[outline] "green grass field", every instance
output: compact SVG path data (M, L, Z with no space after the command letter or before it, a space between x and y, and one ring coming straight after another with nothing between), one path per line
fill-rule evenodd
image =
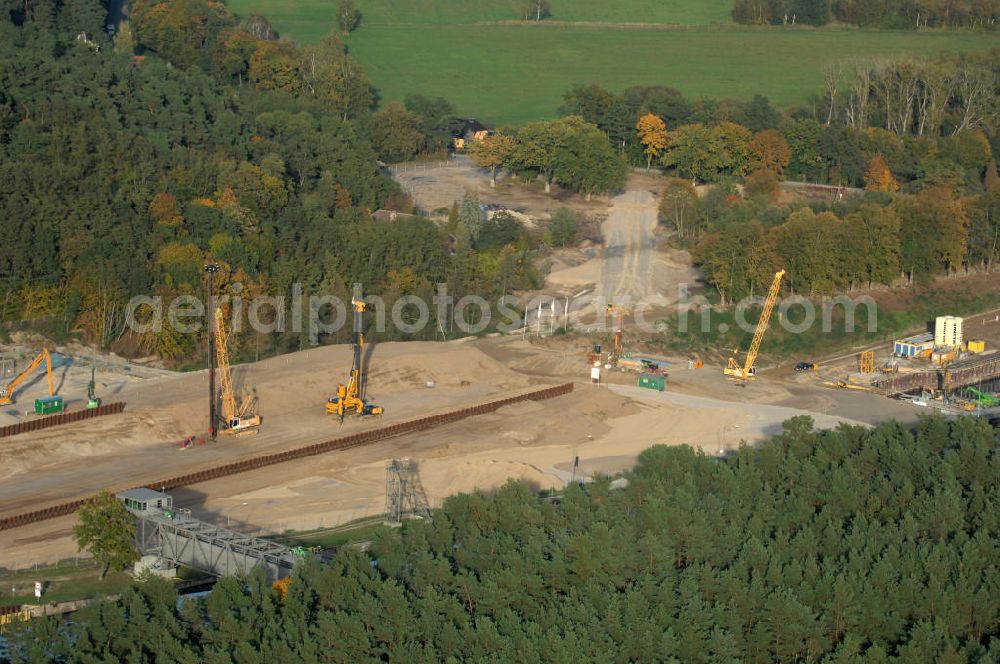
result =
M553 21L636 22L687 25L700 25L729 21L732 0L621 0L617 3L600 0L550 0ZM392 25L448 25L519 20L527 0L355 0L362 15L362 26L369 27ZM338 0L230 0L227 5L242 16L254 11L270 18L278 31L304 42L318 41L334 22Z
M708 27L703 24L726 20L731 0L622 0L617 4L585 0L552 0L554 20L567 21L687 23L695 27L668 29L534 23L507 25L481 23L506 19L523 4L515 0L359 0L364 22L347 40L351 51L368 72L384 101L399 100L411 93L446 97L461 114L499 125L554 117L563 93L574 84L594 82L615 91L643 83L673 86L689 97L748 98L763 93L779 106L803 103L822 89L822 71L828 63L848 57L904 53L930 54L944 50L980 50L998 44L994 34L966 32L930 33L762 28ZM281 34L303 42L317 42L333 23L334 0L231 0L230 5L237 13L258 12L270 17Z

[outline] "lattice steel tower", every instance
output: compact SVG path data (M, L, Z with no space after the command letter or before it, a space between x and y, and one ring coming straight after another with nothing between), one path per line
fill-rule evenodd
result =
M389 523L400 523L404 517L409 515L430 518L429 504L424 490L420 481L417 462L408 459L393 459L386 465L386 518Z

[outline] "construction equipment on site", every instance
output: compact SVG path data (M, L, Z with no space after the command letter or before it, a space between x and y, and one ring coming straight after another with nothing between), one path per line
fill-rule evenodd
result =
M743 366L739 364L736 358L737 349L729 359L728 364L724 371L725 376L745 381L755 376L755 362L762 342L769 325L769 320L778 297L781 281L785 273L784 269L776 272L765 303Z
M871 374L875 373L875 351L863 351L859 356L859 371L863 374Z
M44 414L62 411L62 399L56 395L52 371L52 359L49 350L44 347L41 352L24 371L11 380L0 392L0 405L8 405L14 403L13 396L20 385L26 380L44 363L46 368L49 393L49 400L48 413L39 413Z
M610 314L617 314L617 323L613 335L613 348L608 360L610 364L615 365L622 356L623 350L624 317L628 310L623 307L613 304L607 304L607 312Z
M255 433L259 431L262 419L256 412L258 403L257 396L250 390L244 387L244 394L239 406L237 406L228 355L228 339L225 329L222 309L218 308L215 313L216 331L216 350L217 364L220 377L220 387L222 406L222 432L229 435Z
M989 408L1000 406L1000 397L985 393L972 386L968 386L964 389L974 398L975 403L982 407Z
M101 403L101 399L97 396L96 391L95 371L95 367L92 366L92 373L91 378L88 384L88 398L87 409L95 409L100 407Z
M871 388L866 386L856 385L840 380L836 381L825 381L821 384L831 387L836 387L842 389L846 389L872 392Z
M358 292L352 299L352 306L354 311L353 326L353 363L348 384L339 384L336 395L330 397L326 405L326 413L339 416L341 423L346 414L355 414L360 416L375 415L380 415L384 412L382 407L370 404L365 401L365 387L364 374L362 365L363 361L364 339L362 331L363 321L363 314L366 308L366 304Z
M593 365L600 362L602 347L598 344L593 346L593 349L586 353L587 358L590 365Z

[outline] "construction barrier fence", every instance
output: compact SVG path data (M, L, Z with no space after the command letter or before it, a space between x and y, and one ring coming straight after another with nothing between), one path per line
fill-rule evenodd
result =
M22 434L102 416L122 413L125 408L125 402L116 402L93 409L80 410L31 419L17 424L0 427L0 438Z
M320 443L282 452L248 459L189 474L148 482L147 486L163 491L250 471L310 456L362 446L397 436L416 432L451 423L470 417L494 412L506 406L530 400L536 401L549 399L571 393L575 385L568 383L450 412L426 417L366 431ZM85 498L26 513L0 519L0 531L73 513L89 498Z
M1 634L6 626L17 622L25 622L31 619L31 611L24 607L18 605L16 606L8 606L0 607L0 632Z

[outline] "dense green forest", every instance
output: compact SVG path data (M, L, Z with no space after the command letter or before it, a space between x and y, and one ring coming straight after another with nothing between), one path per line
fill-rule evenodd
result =
M790 293L807 296L848 292L875 284L928 283L934 276L959 274L967 271L992 272L1000 255L1000 186L976 196L963 197L944 187L926 189L915 195L891 198L883 195L851 196L838 203L815 204L809 207L771 204L772 190L767 189L742 199L731 186L721 187L698 200L689 180L669 180L661 208L663 222L680 229L691 239L696 261L702 266L723 302L766 291L776 269L787 269L786 289Z
M735 0L732 14L733 20L739 23L787 25L799 23L820 26L834 21L862 26L893 29L948 28L962 27L994 30L1000 19L1000 2L993 0Z
M125 319L125 302L136 294L172 295L204 292L202 266L209 259L222 263L216 290L227 295L238 281L246 298L259 293L288 294L295 282L305 291L347 296L346 284L358 281L391 300L402 292L430 294L432 284L446 281L457 298L471 291L486 294L533 278L525 242L517 252L466 245L451 253L446 233L422 217L383 223L368 218L380 206L409 210L409 203L378 165L372 126L375 91L334 33L321 45L303 48L279 39L262 16L239 20L217 2L136 0L113 45L104 31L105 9L98 0L10 2L0 12L0 228L0 320L35 319L49 335L77 333L102 346L119 341ZM450 109L445 102L413 97L407 106L421 113L421 149L438 149L450 139ZM191 354L197 339L165 329L130 341L134 350L179 358ZM295 348L303 337L289 333L275 339L280 348Z
M786 421L784 431L756 449L746 447L725 460L703 456L686 447L655 446L642 453L625 489L611 489L607 479L568 488L558 497L541 498L527 485L510 483L497 492L454 496L428 521L413 521L377 536L370 551L344 550L327 565L312 563L299 567L283 599L259 577L222 579L208 597L178 603L166 582L140 583L117 600L78 612L70 625L44 619L11 636L13 661L143 661L199 663L417 661L578 662L993 662L1000 658L1000 571L997 567L1000 509L1000 459L997 435L984 420L926 418L911 430L897 423L814 432L808 417Z
M529 233L507 214L488 217L473 198L455 206L446 225L415 216L389 222L370 218L379 207L412 212L412 204L377 161L444 154L459 123L448 100L411 95L401 104L379 105L377 90L334 31L319 45L300 46L279 36L264 16L237 17L218 2L135 0L113 41L106 35L106 7L98 0L4 0L0 19L0 233L0 322L25 320L55 339L72 335L129 354L155 354L182 364L196 355L200 338L165 327L157 332L125 333L126 303L136 294L172 297L203 292L203 263L221 262L217 295L253 295L331 294L347 298L348 284L360 282L391 306L404 294L430 298L441 282L455 299L474 293L491 299L543 283L537 268L548 247L570 243L580 222L563 215L559 233ZM833 292L904 278L912 282L966 269L991 269L1000 248L1000 201L995 188L1000 57L990 54L845 63L830 67L827 85L810 107L778 111L762 96L747 102L686 98L667 86L637 87L614 93L589 85L566 93L562 119L502 129L470 153L481 165L587 194L616 192L623 184L628 165L656 163L674 178L722 184L701 200L679 179L668 181L662 217L705 268L723 301L757 292L779 266L789 269L789 290L806 294ZM866 187L868 198L800 208L777 201L779 178ZM265 351L290 351L310 342L307 331L287 330L265 336ZM452 326L434 318L421 334L408 334L389 325L383 339L431 336ZM662 121L665 134L649 144L636 123L651 114ZM248 330L232 339L235 354L256 341ZM745 177L744 195L732 186Z

